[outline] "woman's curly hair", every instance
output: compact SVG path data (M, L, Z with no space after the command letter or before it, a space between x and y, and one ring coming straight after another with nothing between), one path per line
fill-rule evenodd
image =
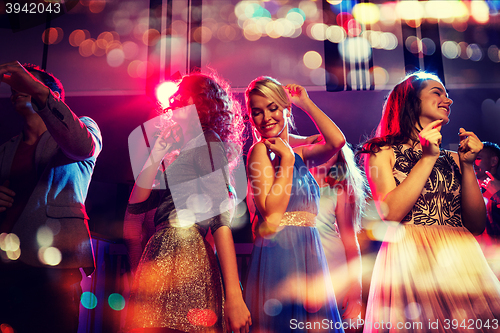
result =
M230 170L231 170L237 165L245 139L243 135L245 128L244 119L240 103L234 97L231 91L228 83L214 73L207 73L195 72L182 77L178 86L178 90L171 98L172 101L177 101L186 106L186 101L192 98L197 110L199 118L203 131L212 130L216 133L225 144L227 152ZM172 104L164 112L168 121L167 111L176 105Z

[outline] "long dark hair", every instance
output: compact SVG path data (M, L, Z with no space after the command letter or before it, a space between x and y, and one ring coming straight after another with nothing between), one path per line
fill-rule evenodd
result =
M423 88L427 85L427 81L433 80L441 83L441 80L434 74L420 71L409 74L398 84L393 88L386 99L381 120L378 126L374 137L362 144L362 149L357 153L377 153L383 147L407 143L408 141L418 142L418 134L423 127L420 123L419 118L421 114L421 105L420 94Z

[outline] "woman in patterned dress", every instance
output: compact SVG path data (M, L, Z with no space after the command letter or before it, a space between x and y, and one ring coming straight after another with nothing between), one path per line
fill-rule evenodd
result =
M449 122L451 101L439 77L423 72L418 72L409 75L391 91L387 99L376 136L364 144L365 167L372 192L382 219L390 224L374 266L365 320L364 332L491 332L498 331L500 314L500 284L489 267L473 235L481 233L485 226L485 205L474 174L473 163L482 145L476 135L461 128L459 133L460 141L458 153L441 149L441 126Z

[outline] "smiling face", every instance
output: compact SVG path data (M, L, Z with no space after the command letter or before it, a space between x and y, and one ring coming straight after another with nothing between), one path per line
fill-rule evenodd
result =
M280 137L286 140L287 131L284 131L288 122L286 113L288 110L281 107L274 101L267 97L260 94L254 93L249 96L249 105L253 124L263 138Z
M453 102L449 97L444 87L440 82L432 80L428 80L426 86L420 91L421 109L421 113L419 118L421 126L423 127L435 120L443 119L443 124L447 124L449 121L450 111L450 107Z

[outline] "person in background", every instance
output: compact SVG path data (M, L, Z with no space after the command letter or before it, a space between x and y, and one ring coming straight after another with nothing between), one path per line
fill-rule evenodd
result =
M357 166L354 158L354 154L349 144L345 144L340 151L325 163L312 169L311 172L319 185L321 196L319 204L320 209L316 220L316 224L328 264L338 306L343 320L348 323L350 328L356 327L350 323L355 322L361 314L362 304L362 280L361 254L356 233L361 229L361 220L369 190L364 173Z
M495 143L484 141L483 148L478 154L474 164L474 168L478 182L482 190L486 202L487 220L485 232L476 237L481 245L488 261L496 276L500 278L500 170L499 166L500 160L500 147Z
M99 128L93 120L87 117L78 118L64 102L64 90L62 84L52 75L33 65L21 65L18 61L0 65L0 81L9 84L12 92L11 101L15 110L23 119L24 123L21 134L0 146L0 274L0 324L2 328L10 327L19 333L44 332L77 332L79 323L79 308L82 291L80 284L82 278L80 267L89 275L94 271L94 261L85 207L87 192L96 161L103 145Z

